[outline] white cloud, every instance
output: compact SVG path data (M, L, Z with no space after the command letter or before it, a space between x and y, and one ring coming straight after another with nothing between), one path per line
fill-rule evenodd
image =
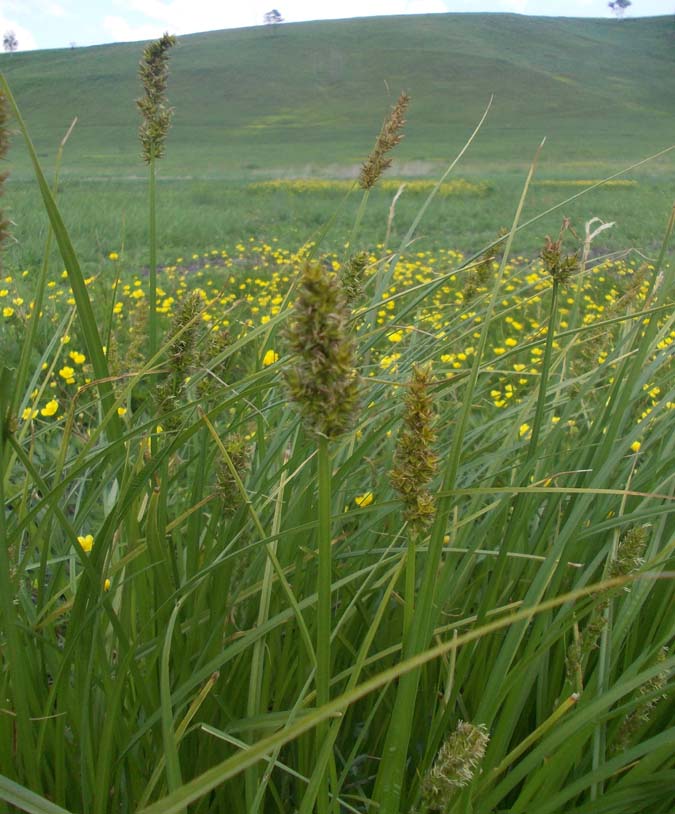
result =
M314 0L256 0L239 3L227 2L215 3L211 0L114 0L121 17L127 16L125 12L133 12L158 23L160 28L176 34L259 25L263 25L265 12L277 7L287 22L317 19L332 19L358 16L439 13L448 12L447 4L441 0L344 0L338 4Z
M13 31L18 42L18 51L35 50L38 46L35 38L29 30L14 20L7 18L0 14L0 35L4 35L5 32Z
M123 7L159 24L162 29L177 34L263 24L263 14L270 8L270 0L250 2L238 4L230 3L215 3L211 0L118 0L118 7Z
M109 41L118 42L134 42L134 41L155 39L161 36L163 32L162 26L157 24L132 25L125 19L118 16L110 15L103 18L103 27L105 31L109 36Z
M7 10L14 14L20 15L24 17L31 16L45 16L65 17L67 12L64 7L59 3L54 0L4 0L3 4Z

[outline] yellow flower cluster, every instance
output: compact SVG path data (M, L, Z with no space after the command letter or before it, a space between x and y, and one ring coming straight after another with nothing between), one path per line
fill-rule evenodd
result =
M372 317L376 326L383 329L383 342L372 348L364 375L394 377L413 337L425 342L433 339L437 375L451 379L471 368L480 334L482 303L490 292L499 266L496 260L488 263L480 280L473 279L471 269L462 270L463 254L448 248L431 251L418 250L401 257ZM281 247L276 240L265 241L248 238L230 248L191 254L164 268L158 290L158 311L167 329L187 291L194 291L199 298L201 323L216 336L226 331L233 341L252 329L265 325L281 312L296 270L311 246L295 253ZM540 262L516 256L506 266L497 317L491 324L482 409L513 410L536 386L543 362L552 282ZM624 260L602 262L567 284L560 302L558 328L561 332L580 322L588 326L587 341L574 344L586 353L585 367L606 365L610 376L615 364L611 331L599 329L597 339L593 327L629 310L639 311L648 297L651 274ZM43 364L44 377L19 414L24 422L63 417L77 389L89 382L93 374L87 357L78 347L78 336L62 335L54 358ZM112 330L119 346L114 352L118 359L127 358L125 342L142 346L147 316L147 277L128 273L116 287ZM66 275L60 274L48 282L45 318L54 322L72 296ZM8 275L0 279L0 303L4 300L14 316L26 308L27 290L21 288L21 280ZM636 421L649 423L668 389L662 383L648 382ZM378 243L365 258L364 283L380 272L387 247ZM403 313L410 291L430 283L435 286L413 315ZM101 278L92 282L88 290L95 308L110 297L111 282ZM268 369L280 360L277 344L260 349L259 364ZM338 276L342 269L342 253L324 255L322 262ZM658 350L675 348L675 330L660 336ZM553 347L558 352L567 342L556 338ZM284 182L269 182L271 188L283 188ZM663 406L672 410L672 400Z
M353 185L355 181L344 179L310 179L277 179L259 182L250 185L252 190L265 191L281 191L301 194L322 193L343 193L349 190ZM490 190L488 185L482 182L473 182L463 179L458 179L440 184L436 195L443 197L484 196L488 194ZM436 185L436 181L429 179L388 179L379 180L376 188L389 193L396 193L403 184L407 193L420 194L429 194Z
M533 185L537 186L553 188L577 188L575 187L584 188L589 187L600 182L601 179L542 179L533 181ZM611 188L632 188L638 186L638 182L633 179L613 179L605 182L602 187Z

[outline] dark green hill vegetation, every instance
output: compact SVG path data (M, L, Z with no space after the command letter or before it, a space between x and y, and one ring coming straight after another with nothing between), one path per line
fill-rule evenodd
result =
M461 171L495 174L525 165L542 136L548 139L543 171L595 177L670 145L673 139L675 28L670 17L618 21L542 18L497 14L446 14L283 25L274 32L264 27L183 36L171 56L170 99L176 111L162 172L165 176L238 177L282 171L340 173L363 158L387 108L401 88L413 96L406 139L397 156L400 162L444 162L460 148L491 96L495 97L492 113ZM136 139L138 117L133 100L140 94L136 73L141 49L137 43L14 54L0 56L0 69L7 75L47 167L61 137L75 115L79 121L69 144L65 172L77 176L131 177L143 171ZM25 177L30 170L20 146L10 156L14 177ZM431 169L425 164L407 167L419 175ZM659 171L674 167L672 158L659 163Z

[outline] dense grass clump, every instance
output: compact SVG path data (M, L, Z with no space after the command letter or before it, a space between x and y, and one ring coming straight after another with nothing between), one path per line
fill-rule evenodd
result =
M674 770L673 680L675 518L673 410L675 406L673 286L666 251L675 220L672 214L658 258L593 256L593 223L564 222L529 258L512 254L534 168L529 170L511 226L473 253L415 247L415 229L445 178L432 188L400 245L379 243L365 227L369 189L337 251L329 250L323 232L294 252L280 241L249 239L174 259L150 275L129 260L121 246L109 247L98 274L85 275L16 107L51 228L41 268L4 270L0 288L2 358L0 512L0 799L19 810L46 812L327 812L568 814L671 811ZM49 261L54 239L63 263Z

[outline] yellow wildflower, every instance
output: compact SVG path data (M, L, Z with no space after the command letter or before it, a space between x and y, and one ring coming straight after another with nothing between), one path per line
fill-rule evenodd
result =
M94 541L93 535L89 534L83 536L78 536L77 539L78 542L85 553L89 553L92 549Z
M59 407L59 402L55 399L51 399L40 411L40 415L47 417L53 416L57 412Z
M364 508L370 505L373 501L374 497L373 493L370 491L357 496L356 496L354 500L357 506Z
M262 365L265 367L269 366L277 362L279 358L279 354L272 349L268 349L264 355L262 362Z

